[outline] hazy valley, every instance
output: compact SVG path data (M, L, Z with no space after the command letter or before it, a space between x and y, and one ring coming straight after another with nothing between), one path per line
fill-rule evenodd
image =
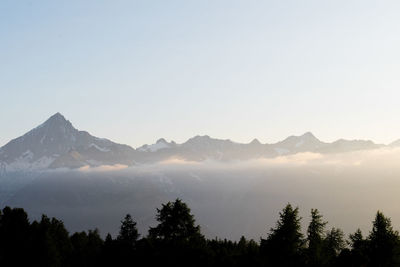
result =
M136 149L92 136L86 132L78 131L60 114L56 114L43 124L23 136L13 140L0 149L0 162L2 169L0 180L0 204L24 208L36 219L43 213L62 219L70 231L78 231L98 227L103 235L117 232L120 218L130 212L137 222L140 232L145 235L149 225L155 224L155 209L162 203L179 197L188 203L206 235L210 237L216 236L237 239L242 235L257 239L264 236L277 219L278 211L288 202L301 207L301 214L304 222L308 222L309 209L318 207L330 223L350 233L355 231L355 226L365 230L369 229L373 214L381 207L392 219L394 224L400 223L400 215L395 204L400 200L396 190L400 186L399 173L400 149L394 145L379 145L372 142L359 140L351 141L341 140L331 143L321 142L310 133L290 137L276 144L261 144L256 140L248 144L240 144L227 140L220 140L205 136L196 136L182 145L160 139L155 145L146 145Z

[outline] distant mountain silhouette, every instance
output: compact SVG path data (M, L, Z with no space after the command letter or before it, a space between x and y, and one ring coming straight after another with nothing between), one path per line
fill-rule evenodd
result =
M42 124L22 136L12 140L0 149L0 161L4 167L10 170L39 169L48 168L57 168L61 167L72 168L80 167L85 165L122 164L133 164L132 159L134 149L128 146L115 143L108 140L95 137L84 131L80 131L74 128L72 124L67 120L60 113L56 113Z
M56 113L42 124L22 136L12 140L0 149L0 171L9 171L64 168L78 168L84 166L95 166L121 164L131 166L137 164L152 163L175 158L193 161L215 160L222 161L245 160L263 157L274 157L304 152L331 153L339 153L378 148L384 146L365 140L347 140L341 139L331 143L322 142L309 131L301 136L291 136L282 141L272 144L262 144L256 139L246 145L228 140L214 139L207 135L194 137L181 144L177 144L173 141L169 142L162 138L158 140L155 144L145 145L135 149L127 145L119 144L103 138L94 137L87 132L77 130L61 113ZM400 146L400 140L390 144L391 147Z

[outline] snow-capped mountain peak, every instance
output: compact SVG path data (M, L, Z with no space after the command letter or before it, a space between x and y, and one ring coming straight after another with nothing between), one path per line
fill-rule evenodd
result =
M163 138L161 138L157 140L155 144L149 145L146 144L138 148L138 151L147 152L155 152L159 150L173 147L176 144L173 142L169 143Z
M106 139L102 139L95 137L84 131L80 131L73 127L72 123L65 118L61 113L56 113L37 127L28 132L22 136L12 140L1 148L0 161L4 165L10 170L31 169L29 168L40 169L56 166L69 166L61 162L72 150L82 154L80 158L86 160L78 163L74 163L74 166L82 166L88 164L87 160L94 162L100 162L106 160L105 153L113 150L114 158L122 151L129 150L134 150L129 147L114 143Z
M330 143L326 143L319 140L310 131L298 136L291 136L280 142L273 144L262 144L256 139L247 144L240 144L227 139L216 139L206 135L193 137L181 144L177 144L173 141L169 142L162 138L152 145L144 145L135 150L129 146L115 143L109 140L92 136L88 132L77 130L61 113L56 113L40 125L22 136L12 140L0 149L0 174L10 170L23 170L57 168L77 168L88 165L92 166L121 164L129 166L142 163L153 163L174 158L195 161L201 161L209 159L222 161L239 160L244 160L262 157L273 157L304 152L327 153L339 153L357 150L372 149L382 147L370 141L360 140L340 140ZM400 142L394 142L392 146L397 146Z
M319 148L325 145L310 132L307 132L302 135L298 136L290 136L284 140L275 144L273 144L274 150L280 155L288 154L293 153L309 151L314 151Z

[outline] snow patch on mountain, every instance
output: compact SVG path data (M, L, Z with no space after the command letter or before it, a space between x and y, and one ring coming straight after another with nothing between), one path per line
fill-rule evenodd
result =
M93 143L92 142L89 146L89 147L93 147L100 151L105 152L109 152L110 150L110 149L102 147L99 146Z
M370 141L356 140L341 140L331 143L326 143L319 140L310 132L297 136L290 136L284 140L274 144L263 144L256 139L247 144L236 143L228 139L216 139L206 135L193 137L181 144L177 144L173 141L169 142L162 138L152 145L143 145L135 150L130 146L115 143L107 139L95 137L84 131L78 130L58 112L40 125L22 136L12 140L0 149L0 172L19 170L48 169L56 169L60 168L75 169L85 166L94 167L106 165L111 166L118 164L129 166L165 162L174 159L185 162L202 162L208 160L215 160L224 162L246 160L258 158L270 158L299 153L309 152L322 153L338 153L361 150L383 147ZM392 147L400 145L400 141L392 143Z
M3 162L2 167L3 171L5 172L26 171L30 171L43 170L48 168L55 159L54 157L48 157L44 156L35 161L31 161L32 155L32 154L28 152L24 155L20 157L19 157L12 162L8 164Z
M159 139L156 143L151 145L147 145L147 144L143 146L138 148L138 151L149 152L155 152L162 149L170 148L171 146L170 142L169 144L165 139Z

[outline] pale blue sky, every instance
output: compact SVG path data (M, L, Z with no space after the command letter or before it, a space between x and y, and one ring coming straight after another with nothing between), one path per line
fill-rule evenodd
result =
M323 141L332 141L339 138L366 139L387 143L400 137L400 1L235 1L231 0L165 1L24 1L2 0L0 4L0 146L38 125L53 113L62 112L77 128L87 130L94 135L134 146L155 142L160 137L181 142L197 134L207 134L213 137L245 142L257 138L262 142L274 142L290 135L311 131Z

